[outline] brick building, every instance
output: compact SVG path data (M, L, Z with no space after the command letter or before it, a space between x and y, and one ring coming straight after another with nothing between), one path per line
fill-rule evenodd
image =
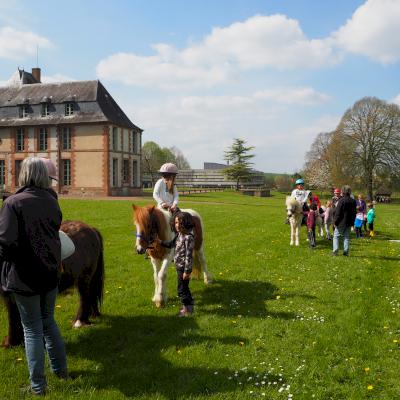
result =
M51 158L58 167L59 180L55 188L59 193L111 196L120 195L136 195L141 193L141 177L140 162L142 129L133 124L99 81L81 81L47 84L41 83L40 68L34 68L31 73L18 69L9 82L9 86L0 87L0 188L13 192L18 186L18 178L21 161L26 157L33 156Z

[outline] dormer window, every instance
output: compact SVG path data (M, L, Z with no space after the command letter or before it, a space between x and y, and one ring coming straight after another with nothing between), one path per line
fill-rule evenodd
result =
M28 107L30 107L26 104L24 104L19 106L19 118L26 118L28 115Z
M41 106L41 115L42 117L46 117L49 116L50 112L49 111L49 104L47 103L42 103Z
M65 116L72 116L74 113L74 103L72 102L68 102L66 103L65 104Z
M46 117L49 116L50 112L50 108L51 98L53 97L44 96L41 100L41 115L42 117Z

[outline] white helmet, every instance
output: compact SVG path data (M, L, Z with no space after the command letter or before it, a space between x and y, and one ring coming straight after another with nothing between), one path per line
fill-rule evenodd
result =
M178 173L178 169L176 165L172 163L164 163L160 168L159 172L162 174L176 174Z
M55 165L53 161L47 158L41 158L41 160L45 163L48 170L49 179L50 178L56 180L58 180L57 170Z

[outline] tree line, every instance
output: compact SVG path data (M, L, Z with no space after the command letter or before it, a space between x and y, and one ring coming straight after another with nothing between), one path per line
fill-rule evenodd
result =
M339 124L333 132L323 132L318 134L306 156L304 169L302 174L307 181L309 186L321 189L326 189L345 184L350 184L355 187L365 190L369 199L373 199L373 191L380 187L391 189L400 189L400 108L395 104L388 103L375 97L365 97L357 102L344 113Z

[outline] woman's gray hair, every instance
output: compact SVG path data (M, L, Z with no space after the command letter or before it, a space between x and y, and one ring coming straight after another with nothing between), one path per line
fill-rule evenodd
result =
M345 184L342 188L342 191L343 195L346 195L350 196L352 191L350 186L346 185Z
M19 185L22 186L37 186L35 187L46 189L50 187L50 181L46 164L38 157L28 157L23 160L19 176Z

